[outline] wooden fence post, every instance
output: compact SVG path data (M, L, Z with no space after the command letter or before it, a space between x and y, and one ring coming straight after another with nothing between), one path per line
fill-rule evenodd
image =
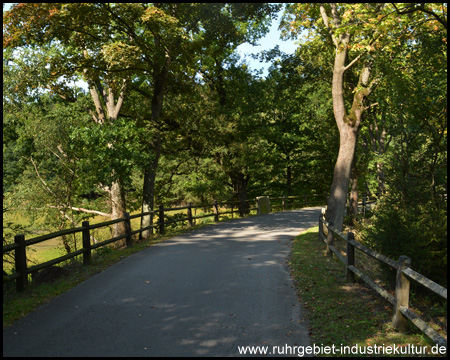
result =
M323 240L322 239L324 234L323 231L323 224L322 215L320 215L319 218L319 224L318 235L318 239L322 244Z
M19 248L15 248L15 269L17 273L19 273L20 277L16 279L16 291L18 292L23 291L28 284L27 263L26 254L25 237L23 234L15 235L15 244L19 244Z
M130 214L128 212L124 212L124 217L127 219L124 221L125 225L125 231L127 235L126 238L126 247L129 248L133 246L133 240L131 234L132 229L131 228Z
M191 227L193 226L192 211L192 204L190 203L189 202L187 210L188 220L189 226Z
M308 205L307 195L305 195L305 207L309 206Z
M362 202L362 209L363 219L365 219L366 202L366 196L364 196Z
M332 257L332 253L333 254L330 248L329 249L330 244L332 247L333 243L333 234L331 230L329 228L333 226L333 224L330 220L329 222L328 229L327 240L326 247L327 255L330 257Z
M160 234L164 234L165 232L164 214L164 209L163 205L160 205L159 208L159 220L160 230Z
M218 203L216 199L214 202L214 218L215 222L219 222L219 214Z
M83 265L90 265L92 262L91 249L90 238L90 234L89 221L85 221L81 223L83 228L82 232L82 236L83 256Z
M409 307L409 295L410 283L408 278L403 273L403 268L411 266L411 259L408 257L403 255L399 257L396 281L395 296L395 306L393 319L393 323L396 328L401 332L406 331L407 327L407 320L400 311L400 307Z
M354 266L355 264L355 255L354 257L355 251L354 247L350 242L350 240L354 240L354 233L352 232L348 232L347 237L347 254L346 275L346 281L349 282L354 282L354 274L350 269L349 271L349 266Z
M287 195L283 195L283 210L285 211L287 209L286 196Z

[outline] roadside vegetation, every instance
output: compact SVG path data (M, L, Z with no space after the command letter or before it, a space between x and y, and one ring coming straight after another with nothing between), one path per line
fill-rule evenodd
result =
M425 347L429 352L434 345L430 340L412 325L406 333L397 332L392 325L392 306L360 281L349 283L345 282L344 267L339 261L326 255L324 242L318 240L318 226L308 230L297 237L294 243L290 260L291 274L296 283L299 300L303 306L311 340L311 344L340 347L342 345L351 347L357 345L363 347L378 345L383 346L396 346L405 348L412 344L418 347ZM423 316L430 315L437 311L437 307L446 314L446 305L439 305L420 294L415 293L412 297L420 296L422 305L429 305L416 310ZM446 332L446 325L434 323L435 329ZM358 357L365 354L352 354ZM427 352L427 356L433 355Z

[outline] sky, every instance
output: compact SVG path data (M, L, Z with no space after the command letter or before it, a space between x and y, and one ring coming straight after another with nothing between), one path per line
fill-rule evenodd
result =
M246 55L259 53L264 50L268 50L272 49L278 44L280 51L290 54L294 53L297 47L292 39L284 41L279 38L281 33L278 29L279 23L280 23L283 10L278 13L278 17L272 21L272 24L268 33L265 37L259 40L259 46L253 46L247 43L241 45L236 49L241 56L241 59L245 58L251 70L263 69L263 78L267 75L270 64L268 63L260 62ZM12 3L5 3L3 10L5 11L10 9Z
M280 39L281 32L278 28L280 23L283 11L279 11L277 19L273 20L269 31L267 35L259 41L260 46L253 46L247 43L240 45L237 49L241 56L241 58L245 56L245 54L255 54L260 52L264 50L269 50L275 48L276 45L278 45L280 50L281 51L287 54L293 54L298 47L293 40L288 40L284 41ZM267 76L267 71L270 66L270 63L263 63L253 59L247 55L246 59L251 69L263 69L263 77Z

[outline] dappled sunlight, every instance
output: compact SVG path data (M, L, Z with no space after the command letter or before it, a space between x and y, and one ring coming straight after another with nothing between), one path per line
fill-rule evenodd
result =
M307 330L299 320L301 311L290 275L287 262L293 240L302 230L316 225L320 209L283 212L232 220L193 230L185 234L175 236L127 257L54 300L54 305L47 306L42 319L35 320L34 324L48 323L45 336L32 337L33 346L51 348L52 344L66 341L64 329L70 322L70 333L76 344L85 344L81 349L78 345L64 350L66 355L85 354L84 350L93 348L104 354L123 356L130 353L130 348L138 356L213 356L218 354L232 356L237 354L238 346L267 343L275 345L288 343L293 345L307 341ZM52 306L61 308L72 318L63 324L57 311L53 311ZM41 333L31 325L32 334ZM123 334L130 334L124 343Z

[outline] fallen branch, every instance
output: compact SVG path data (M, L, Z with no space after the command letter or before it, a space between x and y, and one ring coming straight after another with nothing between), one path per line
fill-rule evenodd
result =
M111 218L112 215L108 213L100 212L102 211L92 210L76 207L67 207L67 208L75 211L79 211L89 213L95 214ZM59 206L54 206L48 205L48 207L53 208L60 209L65 207Z

